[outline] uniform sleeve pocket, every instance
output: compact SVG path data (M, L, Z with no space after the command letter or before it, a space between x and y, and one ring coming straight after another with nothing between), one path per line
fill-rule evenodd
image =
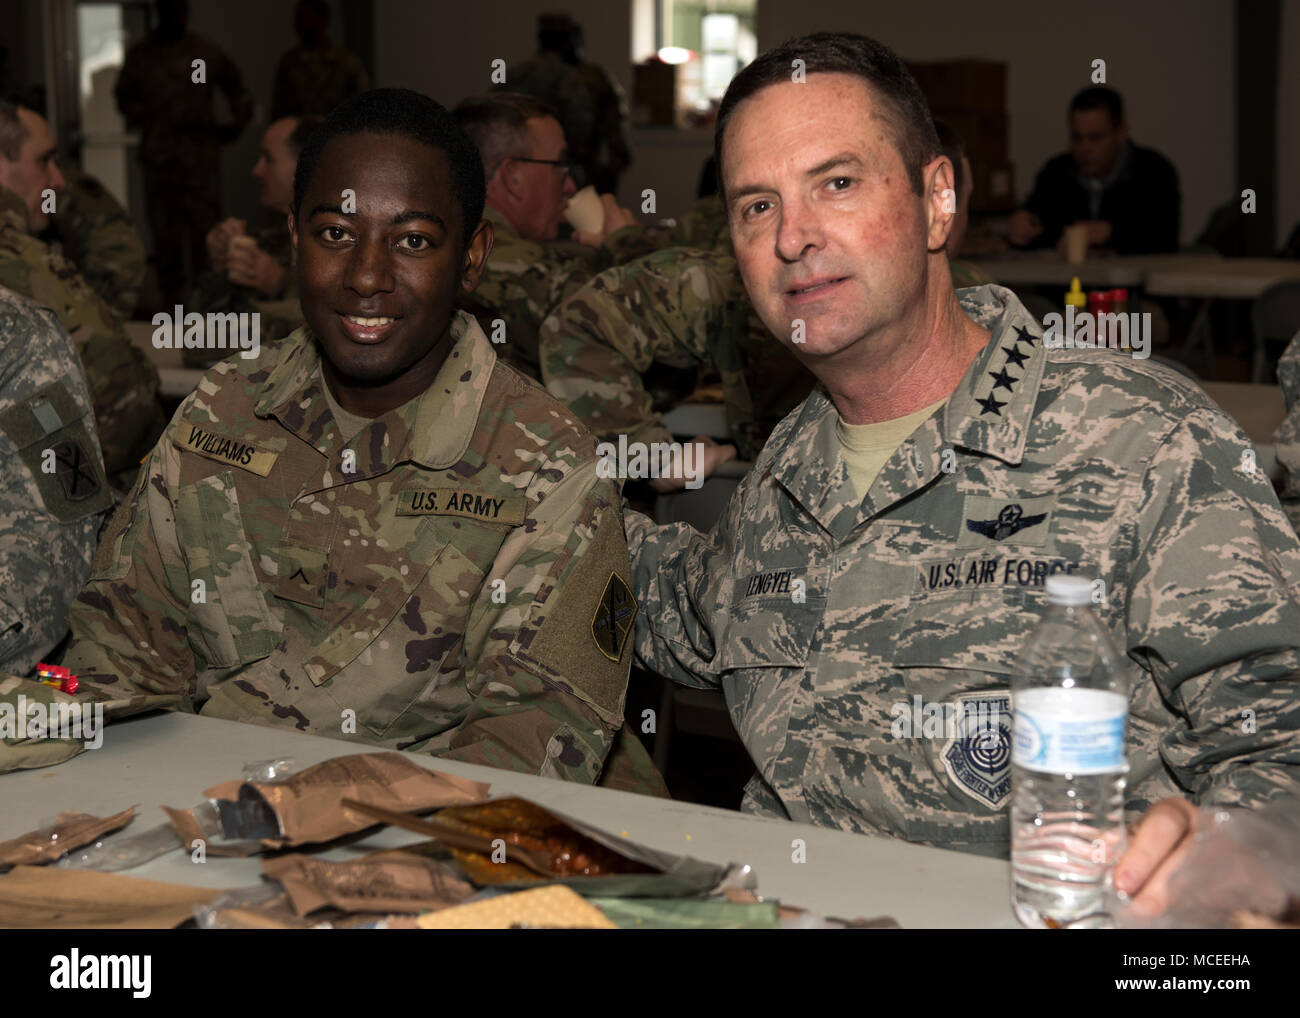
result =
M248 541L232 476L227 472L205 478L179 491L176 508L178 534L190 577L188 620L191 628L190 639L209 667L224 668L251 662L271 654L280 626L268 608L250 558Z

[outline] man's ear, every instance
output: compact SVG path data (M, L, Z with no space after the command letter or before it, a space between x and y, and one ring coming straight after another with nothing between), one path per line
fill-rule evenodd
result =
M946 156L938 155L923 169L923 191L927 220L927 250L936 252L944 247L953 224L959 205L959 196L955 190L953 164Z
M475 289L481 277L494 242L493 226L487 219L483 219L478 224L466 247L461 275L461 288L468 293Z

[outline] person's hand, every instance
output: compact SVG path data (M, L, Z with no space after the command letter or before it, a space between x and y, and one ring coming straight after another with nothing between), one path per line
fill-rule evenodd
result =
M1204 821L1201 812L1189 800L1171 796L1154 803L1139 820L1127 850L1117 863L1114 876L1115 891L1130 897L1130 909L1138 915L1157 916L1170 905L1169 878L1183 860L1192 844L1194 836Z
M1008 238L1010 243L1015 246L1024 246L1030 243L1043 232L1043 227L1041 222L1035 214L1026 209L1019 209L1010 217Z
M613 195L603 194L600 196L604 213L604 221L600 232L576 231L574 235L577 241L587 246L597 247L611 234L624 227L638 225L638 221L634 213L627 209L618 205Z
M225 267L227 278L233 283L255 289L264 297L274 297L281 291L286 271L274 258L259 248L253 238L240 237L232 239L228 246Z
M229 218L220 222L211 228L206 235L205 240L211 266L215 269L220 270L224 267L228 251L229 241L235 236L243 235L245 231L245 224L243 220Z
M720 444L710 437L701 435L691 440L691 444L696 445L697 449L691 454L699 482L712 475L721 464L737 457L738 453L736 447L729 443ZM650 486L659 493L666 494L685 489L688 480L683 469L680 476L655 478L650 480Z

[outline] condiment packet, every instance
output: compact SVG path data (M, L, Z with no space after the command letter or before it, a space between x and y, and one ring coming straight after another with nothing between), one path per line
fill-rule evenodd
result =
M119 813L103 818L83 813L65 812L58 815L55 825L30 832L0 844L0 870L19 865L33 865L53 862L71 850L94 842L104 834L126 826L134 817L134 805Z

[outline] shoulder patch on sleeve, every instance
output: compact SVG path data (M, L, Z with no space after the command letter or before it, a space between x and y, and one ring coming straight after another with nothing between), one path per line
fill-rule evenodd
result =
M70 522L108 509L114 502L101 459L97 456L80 409L62 382L55 382L39 390L22 403L14 405L0 414L0 429L18 449L20 456L31 472L45 508L60 522Z
M592 636L598 649L611 661L620 660L628 636L631 631L637 608L636 602L626 581L616 572L611 572L591 623Z
M531 657L561 679L576 695L587 701L612 722L621 722L623 707L631 661L630 635L638 606L624 577L630 576L630 565L620 514L609 507L601 512L594 538L582 558L547 604L545 618L530 646L521 656Z

